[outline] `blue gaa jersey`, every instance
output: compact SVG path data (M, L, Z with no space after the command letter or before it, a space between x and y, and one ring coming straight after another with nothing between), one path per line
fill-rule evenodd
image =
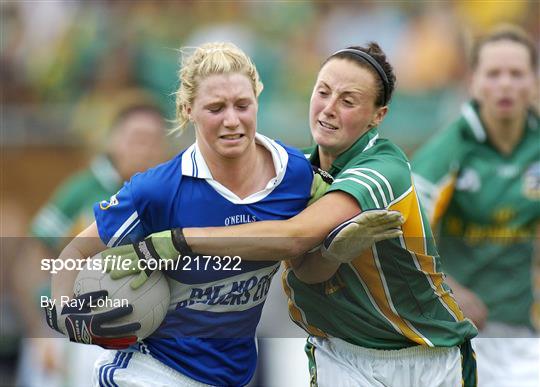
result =
M212 385L243 385L248 383L255 371L257 355L254 337L272 277L279 267L279 261L246 261L243 256L208 260L201 257L185 259L173 270L166 271L171 289L171 303L166 318L158 330L144 341L141 347L155 358L190 378ZM305 208L309 199L312 176L310 163L300 152L258 134L255 141L271 152L276 175L263 190L241 199L213 178L197 145L193 145L170 161L141 174L137 174L113 197L94 206L95 217L101 239L109 246L133 243L153 233L179 227L226 226L265 220L281 220L293 217Z

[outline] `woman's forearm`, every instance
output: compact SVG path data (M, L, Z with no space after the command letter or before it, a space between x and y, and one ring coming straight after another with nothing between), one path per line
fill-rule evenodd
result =
M53 300L60 300L67 295L71 299L73 296L73 285L78 274L78 270L67 270L65 268L51 275L51 295ZM61 253L58 259L59 259L65 262L68 260L82 260L86 258L77 248L70 243Z
M340 264L339 262L331 261L323 258L320 252L320 249L319 249L311 253L307 253L303 259L292 261L291 265L296 276L302 282L309 284L314 284L323 282L328 280L336 273L339 268Z
M94 223L83 231L68 244L60 254L59 259L65 262L67 260L85 260L106 249L107 247L99 237L96 224ZM73 298L73 286L79 272L76 270L68 270L64 268L52 275L51 282L51 295L54 300L62 300L61 296Z
M193 252L207 255L232 256L236 255L249 260L284 260L296 257L320 243L322 237L302 235L303 228L299 222L287 220L283 221L265 221L229 227L187 228L183 230L187 242Z
M333 192L326 195L296 216L287 220L277 221L265 221L227 227L191 228L184 228L183 232L187 243L193 252L206 255L231 256L239 256L243 259L250 260L284 260L294 258L320 244L330 231L359 212L359 207L355 199L345 193L339 192Z

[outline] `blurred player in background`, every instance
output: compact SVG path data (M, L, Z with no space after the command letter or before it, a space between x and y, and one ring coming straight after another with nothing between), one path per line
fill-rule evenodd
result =
M26 281L25 273L18 273L16 263L24 237L27 233L28 212L15 197L3 194L0 201L0 228L1 232L0 257L2 267L0 273L0 317L1 321L0 338L0 386L6 385L10 386L15 384L16 373L20 352L20 342L25 334L25 322L17 309L17 295L14 291L18 281Z
M34 251L29 251L15 263L18 272L23 274L27 279L16 286L18 294L31 302L24 305L33 305L40 294L48 294L48 278L41 278L46 272L34 273L32 269L40 267L39 259L57 256L64 246L68 236L75 235L92 223L94 218L92 208L95 202L114 195L133 174L143 171L165 160L167 153L165 121L160 110L154 104L142 101L125 107L117 114L111 125L104 152L93 158L88 169L71 177L61 185L47 204L40 210L31 223L31 234L37 242L30 247ZM19 383L24 386L43 385L85 385L91 385L89 381L94 361L101 352L99 347L84 346L55 339L36 339L50 334L39 331L41 316L38 309L30 308L22 308L21 312L29 326L25 335L34 339L25 340L23 359L20 370ZM29 258L37 261L29 264ZM27 372L30 367L33 371Z
M513 339L535 337L534 319L533 266L535 235L539 235L540 207L540 126L538 114L532 107L534 99L538 97L537 54L534 44L521 29L511 26L499 26L473 46L471 58L472 75L471 84L472 100L463 107L461 117L446 130L436 136L417 152L413 160L414 176L423 205L429 213L431 224L439 226L440 236L439 248L448 280L465 315L473 320L480 330L480 338L473 342L478 355L479 382L483 386L540 386L540 357L537 339ZM538 307L536 307L536 318L538 323Z
M298 256L320 243L331 230L331 224L339 225L326 239L322 248L290 261L284 275L285 291L289 297L290 317L310 335L306 348L309 358L313 385L328 386L342 385L475 386L475 362L469 339L478 333L473 324L464 317L443 279L429 223L419 205L407 160L401 150L387 140L380 139L377 128L387 112L395 81L392 67L377 43L365 47L349 47L330 56L322 66L311 98L310 123L313 136L318 145L312 149L310 160L335 178L326 194L298 215L285 221L257 222L229 227L185 228L152 235L145 243L170 246L168 255L153 254L154 259L165 259L194 252L215 255L234 255L259 260ZM376 215L381 207L401 212L404 222L402 230L390 239L377 243L377 230L361 227L360 216ZM138 260L133 247L108 250L103 254L116 254L127 260ZM352 215L364 211L352 221L343 221L343 217ZM147 274L139 270L135 281L145 280ZM113 276L129 274L116 271Z
M75 235L87 226L94 220L92 206L95 202L111 196L121 188L123 182L129 180L135 173L144 171L166 159L165 122L159 109L153 105L141 104L127 107L119 113L113 122L108 136L105 140L107 150L93 159L88 170L77 174L62 184L53 197L39 212L32 223L31 232L36 237L55 253L59 253L63 247L62 242L65 240L57 237Z

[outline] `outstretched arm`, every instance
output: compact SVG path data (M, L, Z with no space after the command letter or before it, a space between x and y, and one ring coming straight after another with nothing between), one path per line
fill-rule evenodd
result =
M228 227L190 228L183 229L185 239L192 251L201 254L239 256L248 260L280 260L298 257L321 243L326 236L337 226L357 214L360 210L358 203L353 197L343 192L330 192L296 216L287 220L257 222Z
M118 256L120 260L129 261L129 265L123 270L109 268L112 278L120 278L132 274L139 274L130 284L135 290L147 280L147 273L139 268L139 260L174 260L183 255L238 256L245 260L257 261L278 260L292 260L319 245L328 234L337 226L344 226L343 231L356 230L359 220L366 220L362 213L359 218L351 219L353 215L358 214L360 209L356 200L347 193L336 191L328 194L293 218L280 221L263 221L228 227L189 228L169 230L153 234L144 240L131 247L118 247L106 251L102 254ZM319 282L328 276L332 276L339 265L326 265L313 257L308 266L303 266L306 276L301 279L307 282ZM332 248L327 250L341 256L349 256L344 238L341 232L333 236ZM401 224L394 219L394 223L386 226L394 229ZM390 213L385 210L381 212L385 220ZM354 251L364 248L356 243ZM365 239L361 238L359 241L361 245L365 245Z
M358 258L378 241L402 236L402 231L400 227L404 221L402 216L398 211L375 210L369 210L359 214L335 228L325 239L320 248L305 255L304 259L292 264L295 275L302 281L308 283L317 283L325 281L333 276L341 264L350 262Z

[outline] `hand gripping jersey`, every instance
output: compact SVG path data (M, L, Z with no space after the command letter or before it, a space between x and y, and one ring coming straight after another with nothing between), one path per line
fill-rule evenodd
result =
M154 232L180 227L225 226L257 221L289 219L304 209L309 199L312 176L310 164L300 152L284 146L261 135L257 135L255 140L271 152L277 176L270 180L265 189L242 200L213 178L196 143L170 161L146 172L134 176L107 205L95 204L96 219L101 239L110 246L135 242ZM244 385L250 380L255 369L257 356L254 337L255 331L272 277L279 267L279 261L251 261L234 259L230 262L215 260L208 262L201 256L198 262L183 260L176 270L167 270L171 291L171 304L164 322L154 334L145 340L142 347L158 360L193 379L212 385Z
M439 270L439 261L428 222L420 207L406 157L397 147L387 140L379 139L376 129L372 129L335 160L329 172L335 179L328 191L344 191L355 198L363 211L384 208L400 211L404 217L403 237L376 243L371 250L367 251L349 264L342 264L334 276L322 284L308 285L300 282L290 268L284 272L284 286L289 299L289 312L294 321L309 333L315 336L337 337L359 346L378 349L400 349L416 345L433 346L455 346L476 335L477 331L472 323L464 318L447 285L443 282L444 276ZM319 164L317 147L311 151L312 164Z
M488 320L510 324L531 326L531 316L533 301L532 267L535 230L540 221L540 125L538 115L530 111L522 139L510 155L503 155L491 145L479 117L477 103L471 102L463 106L461 117L447 129L428 142L413 158L414 178L424 206L430 215L432 224L440 225L439 240L438 244L444 271L477 294L487 305L489 311Z

